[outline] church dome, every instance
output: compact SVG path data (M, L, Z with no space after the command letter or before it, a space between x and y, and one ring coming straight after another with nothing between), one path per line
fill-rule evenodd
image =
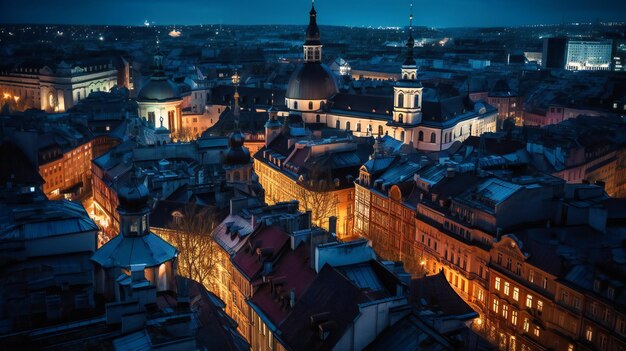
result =
M224 163L227 165L233 165L246 164L250 163L250 155L248 149L243 147L245 139L245 137L241 131L235 131L230 134L228 142L229 147L224 159Z
M134 180L132 180L129 184L122 187L118 190L119 209L128 212L140 212L144 209L148 207L148 203L150 196L149 191L145 185Z
M326 65L315 62L305 62L298 67L292 74L288 83L286 94L286 98L290 99L305 100L325 100L335 95L339 90L332 73Z
M137 97L137 101L155 101L160 102L176 100L180 100L180 93L178 87L170 80L165 77L152 77L148 83L141 89Z

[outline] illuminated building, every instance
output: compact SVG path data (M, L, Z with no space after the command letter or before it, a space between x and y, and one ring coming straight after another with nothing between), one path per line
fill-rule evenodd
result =
M331 128L350 131L356 136L378 136L389 135L419 150L430 151L439 151L447 149L456 141L462 141L471 136L496 130L497 113L494 108L483 102L476 103L468 101L456 91L447 91L437 88L424 88L418 80L416 63L412 53L415 45L411 28L407 44L406 57L401 68L400 77L395 84L393 97L370 96L339 93L335 79L327 67L321 63L322 55L322 46L317 25L317 12L312 8L304 46L304 61L291 76L285 98L285 104L292 114L297 114L307 123L324 124Z
M270 204L282 201L298 200L302 210L312 210L314 224L326 227L329 216L337 217L337 234L339 238L345 239L351 236L354 193L353 179L358 175L358 170L371 152L371 145L365 140L355 140L350 135L311 139L298 117L292 115L284 117L284 125L276 110L270 109L269 118L266 123L265 146L254 155L254 169L265 192L265 201Z
M567 44L565 63L565 69L574 71L583 70L590 70L594 71L599 70L607 71L611 69L613 45L611 40L586 40L568 39Z
M118 70L109 59L97 58L87 59L68 59L54 64L50 63L25 61L14 66L10 70L0 71L0 99L14 99L18 110L25 110L29 108L34 108L44 110L48 112L64 112L86 97L92 92L99 91L108 91L115 86L125 84L118 84Z
M143 86L137 95L137 102L139 110L139 116L146 121L154 128L163 126L173 134L182 128L182 114L181 112L182 100L179 89L173 82L166 77L163 68L163 55L158 51L154 56L154 62L153 73L148 83Z
M487 99L488 104L498 109L498 130L502 130L504 121L508 120L516 126L521 126L523 123L522 119L523 105L523 97L520 96L512 90L504 79L500 79L495 84L493 88L489 91Z

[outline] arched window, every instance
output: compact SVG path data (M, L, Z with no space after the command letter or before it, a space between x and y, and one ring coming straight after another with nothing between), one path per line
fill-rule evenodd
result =
M348 120L346 123L346 130L350 130L350 123Z
M399 123L404 123L403 120L403 114L399 114L399 118L398 119Z
M293 106L294 109L298 109L298 102L296 101L295 100Z
M337 120L336 123L336 129L341 129L341 124L340 120Z
M355 131L360 132L361 132L361 124L359 121L357 124L357 130Z
M403 76L403 80L404 78L405 80L408 78L407 74L404 74Z
M399 93L398 95L398 99L397 106L401 108L404 107L404 95L403 93Z
M436 136L434 132L432 132L430 136L430 142L432 143L436 143Z
M378 135L383 135L383 128L382 126L378 126Z
M418 108L420 107L419 100L419 94L416 94L414 97L414 108Z
M316 123L320 123L320 121L321 119L319 114L317 114L316 117Z
M313 103L311 100L308 105L309 106L309 110L312 110L313 108Z
M404 142L405 134L405 132L403 131L401 131L400 136L400 141Z
M424 135L423 131L419 131L418 136L418 141L423 141L424 139Z
M415 75L413 72L411 75L411 79L414 80L415 79Z

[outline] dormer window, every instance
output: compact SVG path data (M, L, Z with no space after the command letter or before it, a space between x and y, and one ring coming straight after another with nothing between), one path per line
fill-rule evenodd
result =
M609 287L607 291L607 296L611 299L613 299L615 294L615 291L613 287Z
M593 288L594 292L599 292L600 290L600 281L598 280L594 280L594 284Z

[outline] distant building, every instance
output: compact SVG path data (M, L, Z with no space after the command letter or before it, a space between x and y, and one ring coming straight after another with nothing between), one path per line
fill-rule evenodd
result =
M574 71L607 71L611 69L613 49L613 44L611 40L591 39L582 39L559 37L553 38L545 38L543 49L543 68L551 68L564 69Z
M567 54L567 38L563 37L555 37L551 38L543 38L542 68L550 68L561 69L565 67L565 65Z
M123 86L127 80L118 81L118 68L114 65L112 60L105 58L89 58L85 59L70 59L54 63L24 61L4 70L0 70L0 98L14 101L19 110L34 108L44 110L48 112L64 112L93 92L100 91L107 91L116 86ZM126 71L122 66L121 71Z
M613 58L612 66L614 71L618 72L622 72L626 71L626 39L614 39L614 46L612 58Z

